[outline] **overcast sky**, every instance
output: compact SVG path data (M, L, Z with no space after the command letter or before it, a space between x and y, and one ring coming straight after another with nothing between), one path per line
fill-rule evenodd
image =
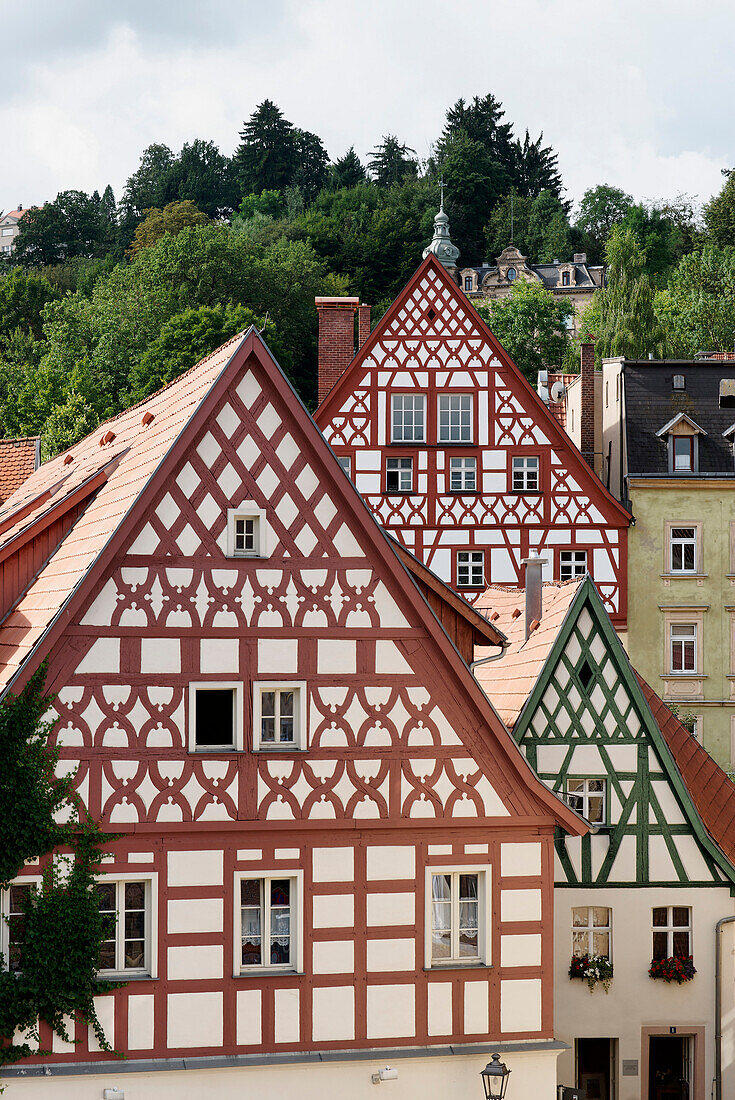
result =
M363 157L386 132L393 132L425 158L441 130L445 111L457 98L494 93L521 135L526 127L555 148L570 198L577 200L586 188L604 182L623 187L638 199L671 198L683 191L704 201L722 186L721 168L735 166L735 2L729 0L411 0L86 0L0 0L3 42L0 72L0 209L43 202L65 189L100 190L110 181L118 197L146 145L160 141L175 149L197 137L211 139L230 155L243 121L265 97L275 100L293 123L320 135L333 159L353 144Z

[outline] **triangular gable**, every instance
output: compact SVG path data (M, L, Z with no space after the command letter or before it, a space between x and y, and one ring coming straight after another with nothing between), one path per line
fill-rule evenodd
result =
M514 736L539 774L551 788L563 794L568 777L604 777L607 781L609 827L597 836L557 843L557 851L567 883L610 884L621 882L735 882L735 869L706 829L591 579L587 576L577 592L543 668L516 723ZM690 836L682 835L681 827L669 833L671 826L689 826Z
M522 374L479 314L442 266L431 254L422 263L316 411L315 419L323 431L332 420L337 425L345 412L368 419L370 394L364 391L366 359L374 360L380 370L386 358L397 352L400 361L393 360L391 369L400 370L403 365L403 352L395 341L432 338L456 340L468 343L465 366L473 360L475 366L491 366L497 374L495 408L490 411L514 444L546 442L560 448L568 458L569 471L585 490L607 510L610 521L629 523L630 515L595 476L572 441ZM438 343L435 352L440 358L449 352ZM417 345L418 355L428 354ZM420 362L412 364L418 369L424 365Z
M420 689L415 708L432 704L425 723L418 721L418 740L446 746L455 778L444 796L430 788L408 795L409 803L447 799L466 803L448 816L493 816L502 802L506 813L541 815L579 833L585 826L535 778L357 492L341 471L317 428L258 335L252 328L234 350L184 423L162 461L148 472L124 517L124 536L107 542L65 605L63 625L59 617L23 665L24 679L51 647L51 689L68 684L70 672L65 623L95 629L99 637L81 658L74 654L71 672L105 671L99 661L115 662L120 643L114 635L146 621L145 635L155 646L156 658L177 648L171 667L184 668L183 647L168 631L237 630L238 615L264 635L280 626L309 625L314 647L323 639L334 647L334 623L384 632L374 644L386 675L414 676ZM270 559L259 559L252 585L246 572L237 577L223 553L227 508L240 506L244 497L266 511L273 538ZM342 688L335 686L318 725L328 738ZM302 570L300 589L287 565L295 561ZM132 790L120 794L120 805L131 806ZM69 697L69 721L73 727L74 699ZM325 616L320 623L305 618L306 613ZM124 462L109 480L124 476ZM411 712L401 703L403 724ZM475 777L462 780L462 766ZM420 814L434 817L427 804ZM68 705L62 689L61 707Z

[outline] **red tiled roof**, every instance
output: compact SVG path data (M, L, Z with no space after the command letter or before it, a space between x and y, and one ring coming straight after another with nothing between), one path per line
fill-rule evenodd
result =
M694 804L708 832L730 861L735 863L735 785L704 748L689 732L641 676L635 673L658 726L665 739Z
M542 588L542 601L543 613L539 625L526 641L525 634L525 590L490 587L476 600L474 606L488 616L492 623L508 638L508 646L499 661L476 666L475 675L506 726L512 729L547 659L568 611L582 581L578 579L562 583L544 584ZM475 661L492 655L494 650L476 646Z
M37 577L0 624L0 690L6 689L27 657L65 607L65 603L109 541L114 538L137 497L243 339L241 333L157 393L104 424L66 452L40 466L0 508L0 549L50 510L94 480L97 494ZM144 425L143 411L153 415Z
M9 498L38 467L39 441L39 436L8 439L0 439L0 504Z
M4 216L7 217L12 217L16 219L22 218L28 211L27 209L17 210L8 211Z

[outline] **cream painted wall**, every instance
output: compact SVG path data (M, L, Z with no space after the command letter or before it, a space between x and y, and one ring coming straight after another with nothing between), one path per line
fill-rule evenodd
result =
M99 1100L103 1089L116 1087L124 1091L125 1100L256 1100L272 1097L297 1097L301 1100L443 1100L478 1100L483 1094L479 1074L491 1057L488 1048L483 1053L442 1057L392 1059L378 1056L360 1061L283 1065L144 1073L118 1072L116 1065L103 1073L92 1075L8 1079L8 1100ZM509 1096L522 1100L555 1100L557 1051L502 1054L502 1058L512 1071ZM388 1064L398 1069L398 1080L373 1085L370 1076Z
M642 1061L641 1030L644 1026L705 1026L705 1096L709 1099L714 1067L714 926L720 917L735 914L735 904L727 888L677 889L655 888L557 889L555 893L555 1036L572 1047L559 1058L559 1082L570 1085L575 1083L574 1038L613 1038L618 1040L617 1063L618 1090L615 1100L638 1100L649 1095L640 1077L621 1077L622 1059ZM599 986L591 994L585 982L568 978L572 947L571 907L593 904L612 908L612 958L615 974L608 995ZM697 974L691 982L680 986L647 977L652 954L651 909L657 905L687 905L692 908L693 954ZM735 1097L735 936L730 925L723 931L723 1097Z

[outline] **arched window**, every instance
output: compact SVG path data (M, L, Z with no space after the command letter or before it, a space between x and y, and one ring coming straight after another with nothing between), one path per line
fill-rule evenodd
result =
M507 271L507 278L510 283L515 280L517 275L516 268L510 267Z
M473 289L473 279L471 275L467 275L464 279L464 288L465 292L471 292Z
M562 286L570 286L570 274L567 270L562 273Z

